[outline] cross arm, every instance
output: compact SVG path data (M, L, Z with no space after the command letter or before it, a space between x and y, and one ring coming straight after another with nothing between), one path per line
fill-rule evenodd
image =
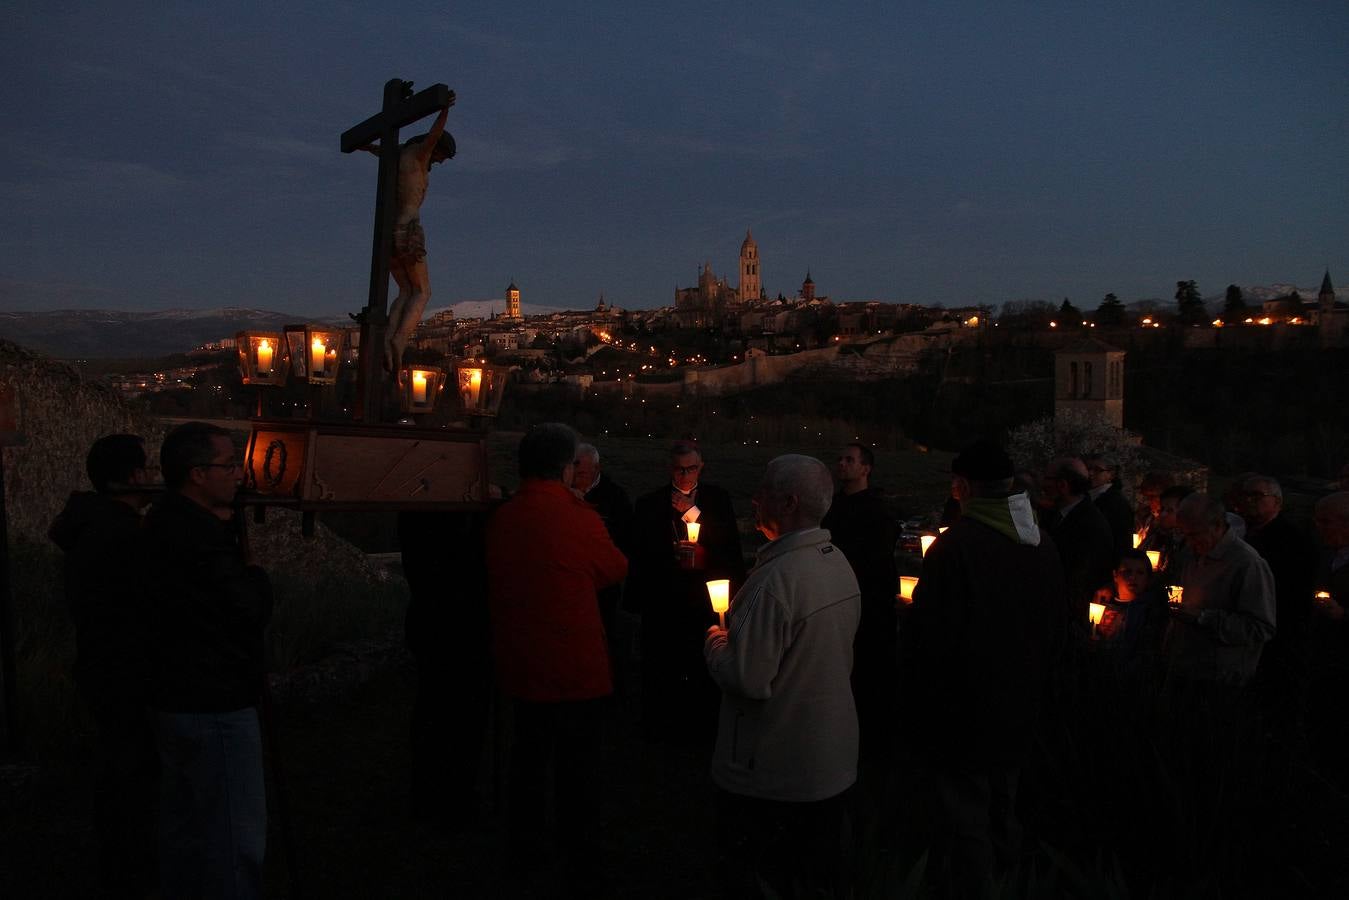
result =
M386 109L344 132L340 140L341 151L347 154L381 139L386 132L407 126L434 112L453 106L456 94L444 84L437 84L424 89L401 103Z

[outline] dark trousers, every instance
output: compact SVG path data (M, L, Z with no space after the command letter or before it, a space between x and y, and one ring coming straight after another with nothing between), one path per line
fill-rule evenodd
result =
M491 702L490 664L485 655L478 659L471 652L452 653L445 651L434 655L428 652L416 654L417 685L411 721L411 799L414 818L442 825L464 825L476 815L478 803L475 792Z
M548 852L548 780L553 775L554 846L566 853L572 863L578 864L589 858L597 840L601 729L604 699L556 702L532 702L514 699L514 728L510 757L509 816L509 852L516 862L526 866L540 861Z
M1013 865L1019 853L1021 830L1014 810L1019 771L972 772L933 770L926 773L922 790L924 816L931 848L928 867L929 877L939 888L940 895L947 897L982 897L996 869Z
M850 839L844 792L827 799L810 802L784 802L747 797L718 789L716 794L717 826L720 847L724 855L720 862L727 897L838 898L847 897L847 846Z
M143 897L158 884L157 843L157 821L159 765L151 717L143 703L109 695L107 691L82 690L83 696L96 722L98 733L97 779L93 799L94 824L99 844L100 883L106 897Z

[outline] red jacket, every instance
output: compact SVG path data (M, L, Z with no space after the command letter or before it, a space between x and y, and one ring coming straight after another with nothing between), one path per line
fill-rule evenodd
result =
M598 513L558 481L527 478L516 495L496 511L488 525L487 558L495 661L502 690L510 697L539 702L592 699L613 693L611 672L596 591L624 579L628 561L613 543Z

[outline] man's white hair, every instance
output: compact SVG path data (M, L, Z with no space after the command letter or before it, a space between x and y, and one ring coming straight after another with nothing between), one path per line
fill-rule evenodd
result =
M830 508L833 498L833 480L829 469L824 463L813 457L797 454L787 454L775 458L769 462L765 478L765 486L774 497L780 499L789 496L797 497L801 514L809 521L818 525Z
M576 459L585 458L589 458L594 464L598 465L600 458L599 452L594 445L587 443L581 443L577 445Z

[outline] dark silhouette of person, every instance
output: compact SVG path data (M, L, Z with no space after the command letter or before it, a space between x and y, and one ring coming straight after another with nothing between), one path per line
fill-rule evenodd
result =
M1088 497L1089 477L1085 464L1077 458L1062 458L1054 461L1047 467L1041 482L1042 495L1054 508L1041 517L1040 524L1053 538L1061 558L1067 585L1069 602L1068 613L1076 630L1086 635L1088 606L1098 589L1112 585L1116 552L1109 523Z
M886 511L883 492L868 483L874 466L874 453L865 446L854 442L840 450L834 472L838 490L820 526L829 531L831 542L844 552L861 589L861 617L854 644L852 683L861 734L861 755L864 763L887 758L894 713L896 630L896 595L899 578L894 556L897 531L895 520Z
M161 465L167 490L151 507L145 521L150 608L152 677L149 694L161 763L160 870L163 897L261 897L267 821L260 714L266 667L264 631L271 615L273 598L267 572L254 564L233 504L243 470L229 432L208 423L188 422L171 429L161 445Z
M475 789L491 703L491 669L486 558L486 512L406 511L398 515L398 532L404 573L409 585L410 599L405 622L406 643L415 661L416 689L411 722L411 813L414 819L435 827L453 830L474 824L481 811Z
M720 692L707 673L702 653L705 630L719 619L711 607L706 581L728 578L732 595L743 584L745 571L734 510L727 491L702 479L704 464L698 445L690 441L677 441L670 450L670 482L636 500L631 541L631 567L624 601L641 616L643 730L646 737L676 743L710 744L715 735ZM687 524L694 516L701 530L696 544L689 546Z
M633 507L625 490L603 471L598 449L590 443L580 443L578 447L571 487L599 513L612 540L625 555L630 555L630 535L632 527ZM622 585L612 585L601 590L599 596L601 615L612 654L616 647L617 612L622 595Z
M99 845L99 876L106 897L146 897L158 886L158 872L154 845L159 767L146 701L147 616L143 582L144 555L140 513L150 500L148 467L143 439L131 434L109 434L93 442L85 464L93 492L73 492L48 534L64 553L65 594L76 629L77 660L73 671L77 688L96 725L98 760L93 802L94 823Z

